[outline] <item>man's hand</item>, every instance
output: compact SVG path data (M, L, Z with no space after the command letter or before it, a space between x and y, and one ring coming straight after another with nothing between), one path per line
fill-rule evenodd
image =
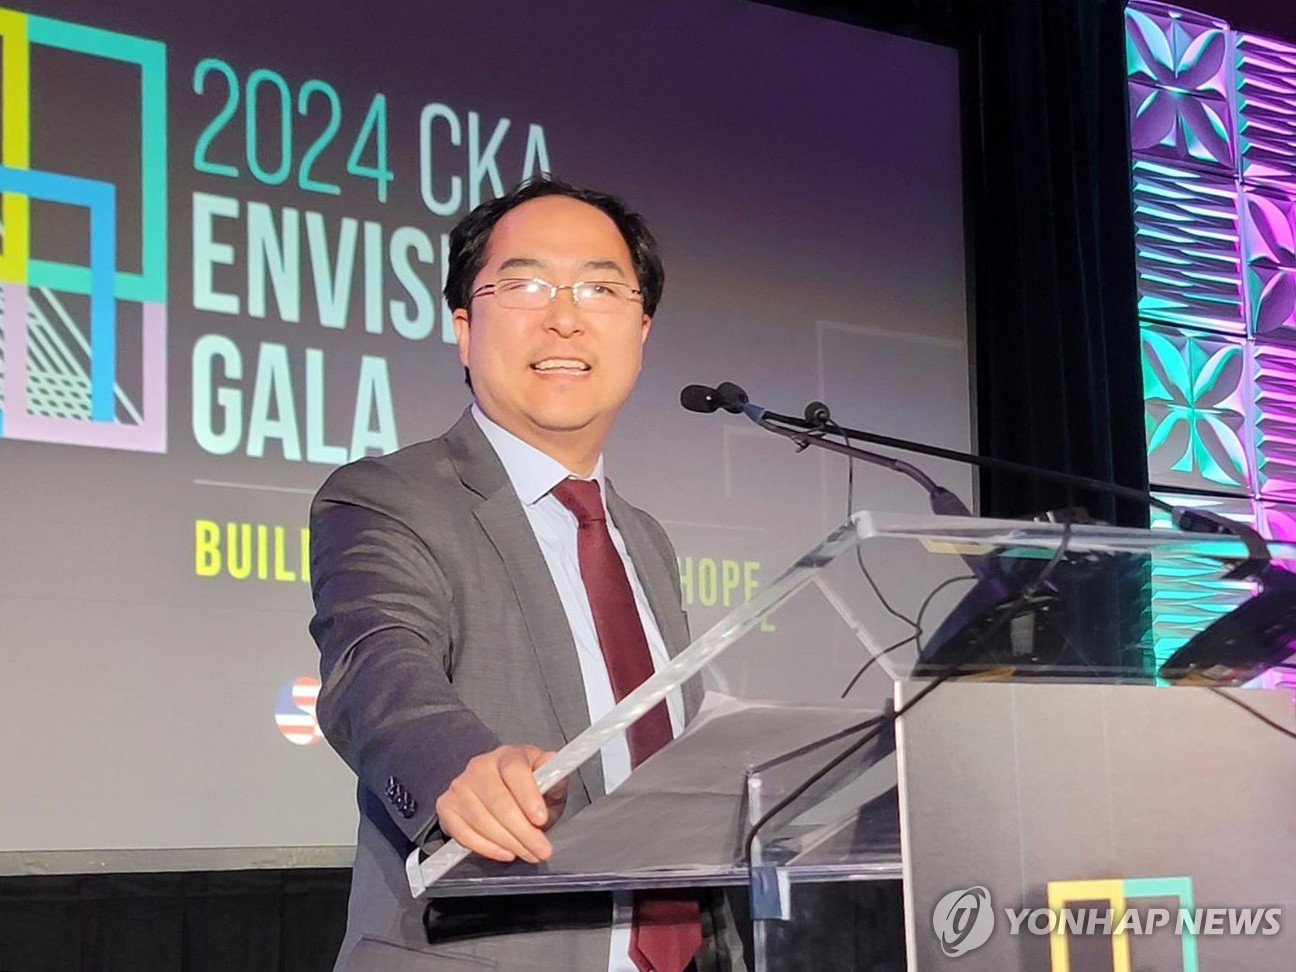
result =
M510 862L519 857L530 863L537 863L552 856L552 846L543 832L560 817L565 805L567 784L565 780L547 794L541 794L533 778L533 772L555 754L526 744L504 745L475 757L435 803L441 830L469 850L498 861Z

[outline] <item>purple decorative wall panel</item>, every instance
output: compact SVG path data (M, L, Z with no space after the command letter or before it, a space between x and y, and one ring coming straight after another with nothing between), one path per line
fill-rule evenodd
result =
M1145 420L1152 487L1172 490L1176 504L1213 505L1222 513L1257 524L1268 537L1296 541L1296 45L1240 33L1218 18L1167 4L1137 0L1126 7L1131 165L1144 356ZM1201 573L1154 571L1153 627L1158 659L1182 643L1183 638L1245 596L1246 588L1218 582L1219 569L1203 563Z
M1296 45L1252 35L1238 34L1234 43L1238 77L1237 94L1241 175L1249 182L1271 180L1291 186L1296 179Z
M1144 319L1191 325L1239 334L1246 330L1244 299L1240 276L1237 187L1232 177L1139 159L1135 161L1133 178L1140 316Z
M1246 268L1246 296L1251 334L1260 339L1296 339L1296 204L1296 200L1274 188L1245 187L1241 197L1242 250Z
M1129 89L1133 148L1150 157L1163 157L1177 161L1210 163L1231 167L1233 146L1228 125L1228 103L1223 99L1199 98L1187 93L1131 82Z
M1231 38L1223 21L1161 5L1137 4L1127 8L1127 57L1132 148L1139 157L1157 157L1232 171L1234 167L1234 126L1229 102L1233 85L1230 54Z
M1254 397L1252 415L1254 424L1255 468L1259 496L1264 499L1296 502L1296 348L1273 344L1253 344L1251 370L1254 377ZM1287 521L1282 521L1284 529L1278 536L1296 537L1296 529L1286 529Z
M1202 14L1161 4L1135 3L1127 8L1127 66L1131 83L1145 82L1161 88L1227 99L1230 93L1228 24L1224 21Z

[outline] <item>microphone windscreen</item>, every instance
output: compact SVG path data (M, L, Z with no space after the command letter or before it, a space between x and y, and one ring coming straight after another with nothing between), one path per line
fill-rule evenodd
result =
M732 382L722 382L715 390L714 394L717 401L717 407L721 407L732 413L742 413L744 405L748 403L749 399L744 389Z
M714 388L698 384L691 384L682 389L680 395L680 404L687 410L702 413L711 413L719 409L719 403L716 399Z

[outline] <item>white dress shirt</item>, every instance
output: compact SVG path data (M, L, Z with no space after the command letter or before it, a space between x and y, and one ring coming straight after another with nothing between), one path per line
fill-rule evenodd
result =
M613 709L616 701L596 632L593 615L579 568L576 516L549 492L566 478L580 478L554 459L492 421L475 403L470 411L499 458L520 501L546 561L574 638L591 724ZM670 660L665 644L619 530L609 515L606 525L626 571L655 669L659 669ZM638 972L629 956L631 921L631 895L627 892L614 894L614 917L609 962L609 972ZM628 742L622 734L604 746L600 754L606 789L610 794L632 772ZM684 722L682 696L677 689L668 696L667 703L673 734L678 734ZM601 454L590 478L598 482L606 514L606 488Z

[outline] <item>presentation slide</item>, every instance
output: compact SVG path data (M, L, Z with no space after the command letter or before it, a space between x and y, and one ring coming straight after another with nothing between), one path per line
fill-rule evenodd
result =
M660 244L667 274L639 385L606 448L606 472L622 495L660 518L676 546L685 604L695 636L752 596L847 516L846 460L793 445L732 414L689 414L677 402L684 384L736 381L762 406L793 414L818 398L841 424L968 449L972 430L957 55L955 50L740 0L667 0L631 5L574 0L546 8L511 0L360 5L329 0L188 4L157 0L53 0L0 10L0 777L0 871L91 869L98 859L149 869L218 859L229 866L317 861L355 839L354 778L322 738L315 720L318 657L309 633L308 503L332 468L441 434L470 403L442 291L450 228L474 206L541 172L620 195L647 218ZM809 594L757 630L712 679L734 693L802 700L835 697L866 656L859 642ZM924 512L927 498L910 482L873 466L856 468L854 507ZM900 557L870 564L881 589L912 609L925 591L922 567ZM972 474L956 465L917 461L972 504ZM880 672L853 695L877 703L889 690Z

